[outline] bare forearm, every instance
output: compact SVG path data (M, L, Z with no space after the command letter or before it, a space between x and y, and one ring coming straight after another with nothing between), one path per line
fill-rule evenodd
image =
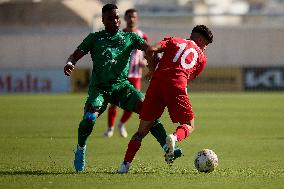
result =
M147 41L144 41L142 44L137 47L137 49L138 49L145 52L145 54L147 50L150 46Z
M146 53L146 57L148 64L149 71L153 71L155 70L157 65L159 61L159 58L157 53L161 52L162 49L160 45L158 44L155 45L147 49Z
M78 49L74 51L75 52L71 54L67 60L67 62L65 66L64 67L64 72L66 76L70 76L75 67L75 65L79 59L81 59L84 55L83 51L82 51Z
M67 60L67 63L70 62L74 65L76 64L78 60L82 58L84 55L84 54L80 49L76 49L69 57Z

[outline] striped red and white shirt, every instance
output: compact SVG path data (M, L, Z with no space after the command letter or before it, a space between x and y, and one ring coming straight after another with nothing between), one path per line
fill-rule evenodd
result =
M144 58L144 52L140 50L136 49L134 49L131 53L130 61L130 65L129 69L128 78L141 78L142 76L142 67L144 63L143 64ZM148 37L145 33L138 29L137 28L134 32L144 39L146 41L148 41ZM126 29L126 28L122 30L125 32L130 32Z

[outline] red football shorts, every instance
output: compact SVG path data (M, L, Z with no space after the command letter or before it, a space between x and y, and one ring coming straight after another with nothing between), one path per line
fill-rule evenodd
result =
M140 91L141 89L141 78L128 78L128 80L136 89Z
M177 123L186 123L194 118L194 114L189 99L187 95L187 89L176 86L171 85L164 81L158 81L153 79L150 84L147 91L140 116L140 119L147 121L152 121L156 119L161 117L161 116L164 111L165 107L167 107L172 122Z

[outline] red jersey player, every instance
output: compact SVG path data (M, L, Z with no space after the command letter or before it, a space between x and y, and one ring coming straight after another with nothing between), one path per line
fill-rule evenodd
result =
M198 25L193 28L190 39L186 39L175 37L170 37L166 38L153 47L146 53L149 66L149 71L148 76L152 77L149 87L147 91L140 116L140 124L137 132L133 136L129 143L123 162L118 169L118 173L127 173L136 153L140 148L142 140L148 133L155 119L160 117L167 106L171 120L175 123L179 123L179 125L174 133L167 136L168 151L165 155L165 160L169 163L173 163L174 159L174 155L175 143L184 139L193 131L194 125L194 116L191 104L187 94L187 83L197 77L205 67L207 59L204 52L208 44L213 42L213 36L211 31L205 25ZM163 53L162 57L157 64L154 60L155 53Z
M128 77L129 82L133 85L136 89L141 90L141 84L142 68L145 67L144 58L144 52L137 49L134 49L131 53L129 70ZM124 18L126 22L126 28L122 30L125 32L134 32L144 39L146 41L148 41L148 36L140 30L137 27L137 23L138 19L137 10L135 9L130 9L126 10ZM104 135L109 138L113 136L115 118L117 114L117 111L118 107L114 105L110 104L108 111L108 128ZM129 119L131 116L132 112L130 112L124 111L122 116L117 126L118 126L119 132L122 137L127 137L127 132L125 128L125 124Z

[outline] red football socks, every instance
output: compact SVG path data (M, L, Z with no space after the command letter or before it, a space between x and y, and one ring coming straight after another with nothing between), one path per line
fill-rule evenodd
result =
M128 143L128 148L125 155L124 160L124 162L129 162L130 164L133 160L137 151L138 151L141 145L141 142L137 140L130 140L129 145Z
M184 139L189 136L189 135L192 131L194 129L186 124L184 124L179 126L178 126L174 134L175 135L176 135L178 141L180 141Z
M124 124L125 123L126 123L131 116L132 114L132 112L130 112L124 111L122 116L120 120L120 122Z
M113 128L114 127L115 119L115 118L117 114L118 108L115 106L110 106L108 110L108 126L109 128Z

